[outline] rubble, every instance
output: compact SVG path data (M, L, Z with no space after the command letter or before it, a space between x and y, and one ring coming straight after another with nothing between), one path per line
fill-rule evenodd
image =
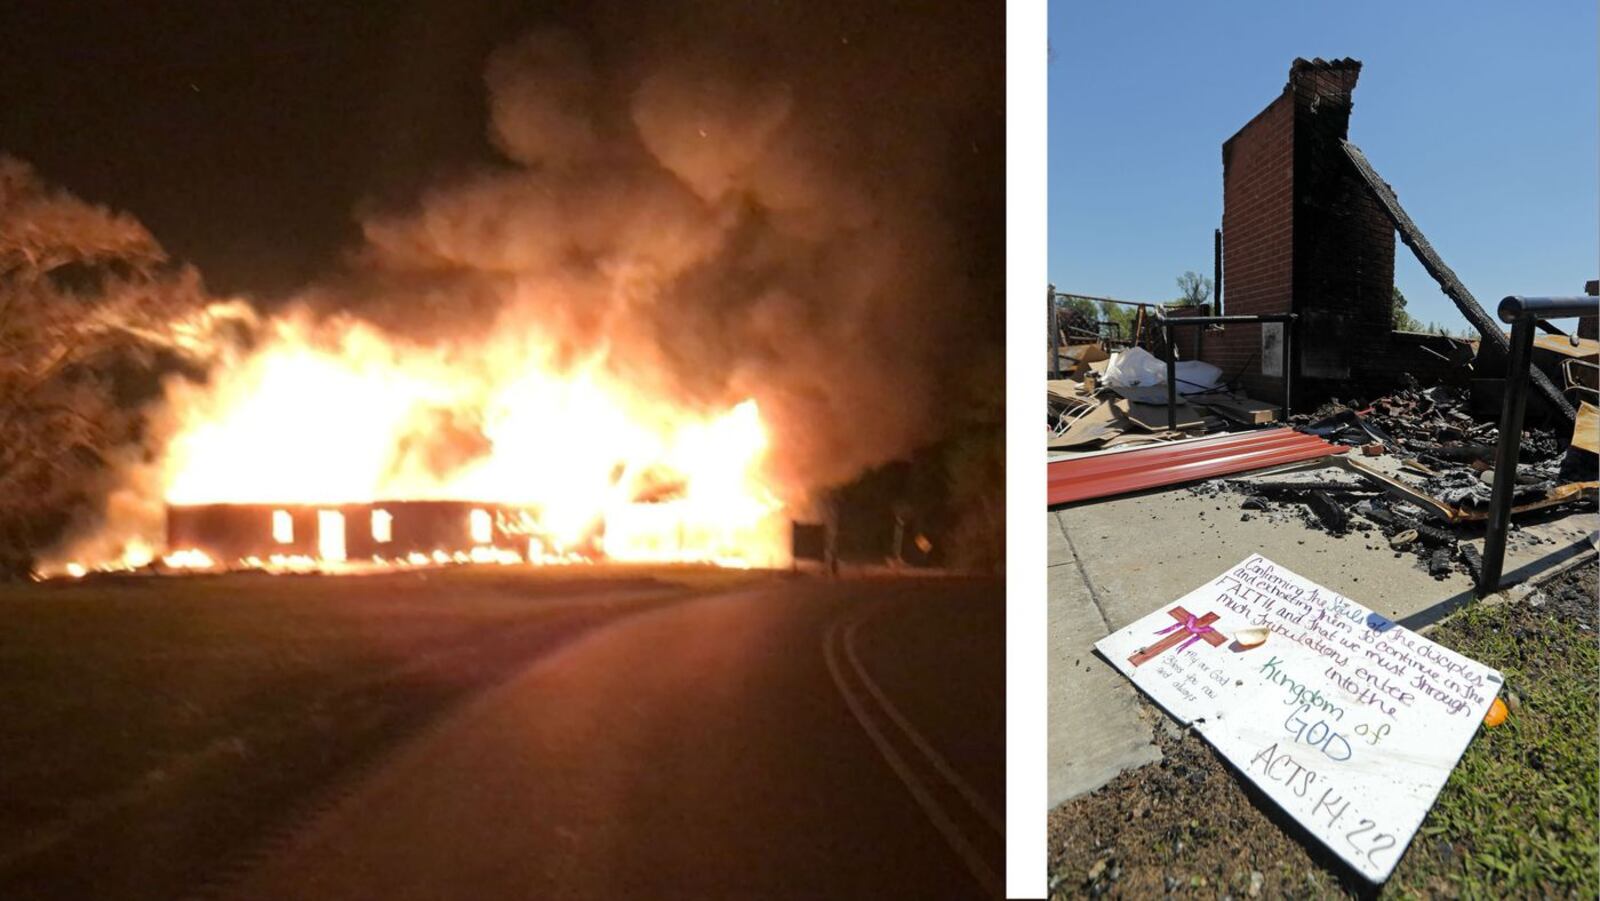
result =
M1492 490L1492 470L1484 472L1491 476L1487 482L1478 472L1468 469L1443 472L1425 482L1425 489L1448 505L1472 509L1488 507ZM1513 504L1535 501L1548 495L1556 486L1555 478L1542 475L1542 471L1531 466L1519 465L1517 469L1517 483L1513 490Z
M1334 500L1329 492L1319 490L1308 492L1306 500L1307 505L1328 532L1335 535L1343 535L1349 530L1350 514Z
M1292 417L1292 423L1331 442L1359 450L1380 442L1391 461L1376 469L1362 460L1378 461L1367 455L1329 459L1346 478L1235 477L1192 487L1201 494L1231 493L1240 497L1239 508L1244 516L1291 520L1336 536L1376 529L1394 554L1413 556L1417 566L1440 580L1457 571L1477 579L1483 566L1480 553L1470 541L1481 534L1477 524L1484 519L1492 492L1494 447L1498 439L1496 424L1477 419L1470 411L1470 398L1464 389L1446 386L1423 388L1410 378L1400 390L1367 403L1331 401L1312 413ZM1537 428L1526 431L1512 502L1519 513L1594 497L1593 482L1574 482L1562 473L1568 457L1556 432ZM1513 531L1514 540L1526 543L1541 540Z

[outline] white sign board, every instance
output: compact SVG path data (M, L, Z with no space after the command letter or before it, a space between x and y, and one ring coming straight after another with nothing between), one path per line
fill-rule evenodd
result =
M1255 555L1215 580L1098 642L1095 647L1133 683L1183 723L1189 724L1287 813L1366 878L1378 884L1387 879L1501 688L1502 675L1396 624L1353 601ZM1254 627L1271 630L1264 644L1247 648L1234 638L1240 630Z

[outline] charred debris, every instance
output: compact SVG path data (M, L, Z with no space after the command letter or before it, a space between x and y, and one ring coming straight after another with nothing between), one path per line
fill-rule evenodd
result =
M1187 482L1191 492L1236 498L1240 517L1290 520L1412 557L1438 579L1458 570L1478 579L1483 563L1470 540L1483 534L1495 477L1499 422L1507 391L1508 337L1433 247L1364 154L1346 139L1360 61L1297 59L1282 93L1222 146L1224 213L1214 236L1215 294L1208 303L1134 301L1049 290L1048 405L1051 505ZM1543 321L1530 359L1526 417L1516 461L1511 544L1543 541L1515 524L1593 508L1597 492L1596 444L1600 442L1600 350L1594 315L1586 315L1571 334ZM1393 274L1397 235L1479 334L1468 339L1398 329ZM1600 295L1600 285L1590 280L1584 293ZM1165 467L1169 479L1142 473Z

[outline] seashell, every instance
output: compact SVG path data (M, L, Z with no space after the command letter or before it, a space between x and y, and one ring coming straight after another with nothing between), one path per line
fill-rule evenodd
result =
M1265 627L1253 627L1239 630L1234 637L1240 645L1247 648L1259 646L1265 642L1271 631Z

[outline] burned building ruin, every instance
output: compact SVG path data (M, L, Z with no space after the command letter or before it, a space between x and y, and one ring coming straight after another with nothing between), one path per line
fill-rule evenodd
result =
M1504 335L1429 245L1362 154L1347 139L1361 62L1347 58L1334 61L1295 59L1282 93L1222 145L1224 207L1218 240L1217 311L1226 315L1297 314L1291 358L1294 408L1304 409L1338 393L1372 395L1394 390L1406 373L1427 382L1463 377L1473 352L1460 340L1392 329L1396 232L1485 339L1480 352L1495 360L1503 351ZM1283 400L1284 382L1279 352L1283 325L1234 324L1186 331L1179 341L1179 354L1220 367L1255 397Z

